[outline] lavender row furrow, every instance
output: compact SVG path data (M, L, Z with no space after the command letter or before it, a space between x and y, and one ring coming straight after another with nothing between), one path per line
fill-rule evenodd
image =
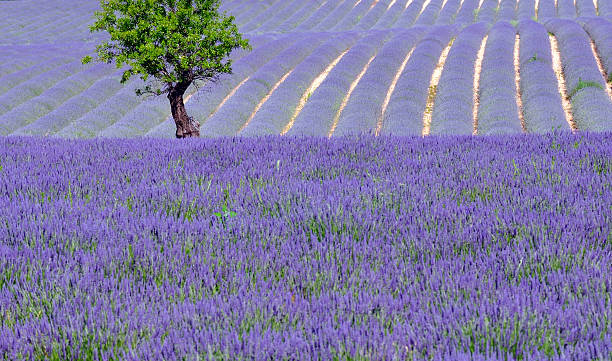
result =
M284 36L279 39L271 41L254 50L239 61L233 65L233 74L222 77L222 82L215 84L205 85L201 90L194 94L190 101L185 104L187 113L202 124L206 121L215 110L230 93L241 83L282 51L293 44L299 44L302 42L315 41L315 39L302 36ZM158 136L165 135L172 136L175 128L175 124L173 119L166 119L165 121L148 131L146 135L153 136Z
M384 45L356 87L346 106L341 114L334 134L340 136L355 133L364 133L375 130L382 111L383 104L393 80L401 65L408 54L426 33L426 27L415 27L402 31Z
M374 1L375 0L362 0L352 8L350 12L343 17L337 24L332 27L330 31L346 31L352 29L366 13L370 8Z
M331 3L330 1L320 0L313 0L308 2L308 6L303 7L300 11L296 11L295 13L285 20L277 27L277 31L282 32L288 32L292 30L304 22L319 9L326 6Z
M607 82L612 84L612 23L601 18L592 18L582 22L582 26L594 43L598 54L601 60L602 66L608 76Z
M143 101L126 113L117 121L106 127L96 135L100 137L125 138L130 138L145 134L152 128L168 118L169 114L169 102L167 98L163 97L154 97Z
M11 110L21 105L27 106L31 99L56 88L55 85L60 83L67 78L75 79L81 76L80 72L85 71L86 67L82 65L80 61L74 61L56 67L52 67L50 70L40 72L35 76L9 89L3 94L0 95L0 104L2 104L2 109L0 109L0 115L4 115ZM96 70L105 68L106 69L111 67L102 65L94 67Z
M292 15L297 14L304 12L304 7L314 7L315 3L306 2L302 0L295 0L286 6L279 12L274 16L257 28L256 31L262 33L270 32L276 30L279 26L282 23L289 19Z
M340 5L343 0L328 0L321 6L309 17L295 28L296 32L311 30L316 26L320 24L323 19L335 10Z
M312 83L335 59L354 44L361 37L355 33L340 33L319 47L309 56L293 69L292 73L279 86L274 93L255 115L251 122L239 134L247 136L270 134L280 134L292 118L301 99ZM211 133L216 130L212 128L206 131Z
M591 49L588 36L580 25L572 21L561 19L551 19L545 23L546 28L555 35L558 43L566 86L571 103L574 120L579 130L601 131L612 130L612 119L610 115L612 111L612 100L606 93L604 79L599 70Z
M32 92L32 99L28 101L12 102L17 105L9 111L0 115L0 134L6 135L19 128L49 113L66 101L72 97L77 95L92 84L97 80L112 73L113 69L109 66L105 64L97 64L87 67L74 63L64 67L59 68L55 73L56 77L45 78L48 82L28 84L29 82L23 83L24 87L21 86L14 88ZM17 98L22 94L11 92L0 97L0 102L3 102L3 97L12 97ZM44 75L49 75L53 72L49 72Z
M381 134L410 135L421 135L423 130L423 116L426 106L429 85L433 71L437 64L441 54L459 28L453 25L446 26L437 26L419 42L397 83L384 116L381 130Z
M326 58L335 55L339 48L347 46L342 42L343 38L335 37L318 46L322 41L312 41L305 45L300 43L280 53L278 57L266 64L245 83L225 104L221 109L210 117L203 125L202 134L211 136L236 134L245 124L258 104L284 75L305 63L307 64L315 59ZM277 90L272 96L279 94ZM339 40L338 44L333 43Z
M136 96L134 88L141 87L145 84L139 79L135 79L127 84L113 96L102 102L94 109L91 110L63 128L56 133L57 136L68 138L92 138L96 136L103 130L109 127L119 121L132 109L136 108L139 104L143 102L143 98ZM174 122L172 122L172 127L166 131L166 135L174 137Z
M464 26L473 23L478 13L477 11L479 4L479 0L464 0L461 7L454 20L454 23Z
M476 12L475 20L479 22L484 22L488 24L493 24L495 21L497 10L499 4L499 0L484 0L480 8L475 10Z
M116 74L114 76L105 77L98 80L82 92L72 97L50 112L29 123L22 123L20 128L13 131L11 135L43 135L54 134L62 128L91 110L95 109L99 104L112 96L120 90L122 86L120 83L121 74Z
M529 19L533 19L535 16L535 0L519 0L517 6L517 18L518 20Z
M423 8L421 13L417 19L414 25L418 26L419 25L425 26L434 24L438 14L440 12L442 4L442 0L431 0L424 10Z
M75 64L74 59L70 57L55 57L47 61L34 63L35 64L16 71L12 73L0 77L0 96L9 92L20 85L27 82L32 79L39 79L45 76L46 73L65 66L70 63Z
M576 0L576 6L577 16L580 17L596 17L597 13L593 0Z
M241 32L242 31L242 27L248 23L261 14L269 11L270 7L276 7L270 1L260 2L252 1L244 4L235 14L236 22ZM282 0L278 0L279 4L285 2Z
M440 80L437 86L430 130L430 134L469 135L473 133L474 81L474 75L476 57L482 41L488 30L487 24L481 22L466 27L459 34L451 47L442 72Z
M326 78L308 100L289 131L287 135L316 135L327 134L332 128L332 122L339 111L344 98L347 94L352 83L372 57L376 55L380 46L384 45L390 34L388 31L374 32L367 36L362 38L350 49L330 72Z
M569 125L566 121L557 80L552 65L551 46L546 28L542 25L532 20L524 20L519 23L518 30L520 37L519 52L520 74L520 85L526 133L543 133L558 129L569 130Z
M264 11L260 12L258 16L253 17L250 21L245 24L240 26L240 31L246 33L253 31L278 16L278 13L282 13L282 11L288 7L294 6L292 0L283 0L278 3L273 5L269 7Z
M598 15L602 17L607 17L611 22L612 20L612 2L608 1L598 0L597 5L598 3Z
M397 21L393 25L392 27L397 28L408 28L412 27L418 16L421 10L425 0L412 0L409 4L405 9L399 16Z
M373 29L385 29L393 27L393 26L407 6L408 2L413 0L397 0L383 15L376 23L373 27Z
M356 30L368 30L372 28L381 18L387 11L390 4L390 0L380 0L375 4L373 8L366 13L366 15L359 19L357 25L353 28Z
M503 21L509 22L516 19L516 6L517 0L501 0L499 5L498 14L497 12L496 22Z
M498 22L490 30L485 48L480 79L478 96L479 100L479 105L477 117L477 134L510 134L522 132L521 123L519 119L516 98L515 72L513 59L516 30L513 26L506 22Z
M538 21L541 21L548 18L553 18L557 17L557 12L554 1L542 1L540 0L538 4L538 10L537 15Z
M328 31L331 29L353 9L358 0L343 0L332 12L325 14L323 19L317 25L312 28L312 30L317 31Z
M557 0L557 17L561 18L574 19L576 16L576 8L574 4L574 0Z
M458 13L461 3L459 1L448 0L444 6L441 10L436 20L435 24L440 25L453 24L455 15Z

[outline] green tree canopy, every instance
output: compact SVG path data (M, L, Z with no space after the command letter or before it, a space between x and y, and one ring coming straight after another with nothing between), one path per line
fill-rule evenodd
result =
M98 61L109 63L115 62L118 69L129 66L124 72L120 82L124 83L138 73L145 82L145 86L136 90L136 95L151 94L155 95L168 94L174 119L177 125L177 137L199 136L199 123L188 117L184 109L183 94L192 83L214 80L222 73L232 73L232 62L229 56L235 48L251 49L247 39L243 39L234 22L234 17L219 13L220 0L101 0L102 10L95 13L96 21L90 27L91 31L107 31L111 40L97 46ZM83 58L83 63L88 63L93 59L89 56ZM151 77L158 81L146 81Z

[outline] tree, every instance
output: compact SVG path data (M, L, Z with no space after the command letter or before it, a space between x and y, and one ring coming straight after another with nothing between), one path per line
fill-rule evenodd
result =
M132 75L138 74L145 83L144 87L136 89L137 96L145 94L156 95L167 94L176 128L176 138L199 137L200 123L187 115L183 100L184 93L192 83L198 87L198 82L218 80L220 74L232 72L230 54L235 48L251 49L247 39L244 39L233 22L234 18L218 11L220 0L100 0L102 10L95 13L96 17L94 24L90 26L90 32L105 31L109 33L111 40L96 46L98 61L109 63L116 62L117 69L126 65L130 66L122 75L121 83L127 82ZM89 55L81 60L85 64L93 60ZM152 81L147 82L148 77L153 77Z

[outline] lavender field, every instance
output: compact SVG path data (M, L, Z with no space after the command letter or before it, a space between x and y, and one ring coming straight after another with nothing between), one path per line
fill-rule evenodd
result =
M327 136L367 133L401 135L546 133L553 129L597 131L612 131L612 1L606 0L302 0L224 0L220 8L235 16L240 29L251 41L254 51L233 53L234 72L217 84L188 89L187 111L202 124L202 136L312 135ZM174 137L174 126L166 97L143 99L133 94L140 81L119 85L120 71L107 64L81 65L80 58L93 52L96 43L105 38L105 34L88 32L99 0L0 1L0 11L5 19L0 25L0 135L50 135L68 138L118 137Z
M187 90L186 111L201 123L202 139L173 140L175 128L167 98L139 98L134 93L141 80L120 84L122 70L108 64L81 64L106 35L87 31L99 0L0 0L0 203L0 361L328 361L543 361L612 361L612 0L223 0L221 8L234 16L254 50L233 52L234 71L219 82Z
M32 137L0 137L0 360L609 360L612 355L611 279L612 269L612 161L611 134L566 134L471 137L339 137L335 140L307 137L227 138L188 141L164 140L67 140Z

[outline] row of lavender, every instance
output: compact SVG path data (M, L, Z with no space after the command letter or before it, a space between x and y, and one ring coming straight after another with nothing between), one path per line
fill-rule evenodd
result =
M456 23L464 26L476 22L494 23L504 21L531 19L591 17L598 16L612 18L612 5L609 1L577 0L542 1L528 0L396 0L313 0L309 1L295 0L268 0L264 1L246 0L222 1L221 9L235 16L242 32L252 33L322 31L340 31L397 28L406 28L417 25L446 25ZM30 43L99 39L99 36L89 34L87 26L92 23L92 12L99 7L99 0L78 1L72 0L35 1L24 0L16 2L0 2L0 9L6 16L0 27L0 44Z
M181 142L169 140L68 140L15 137L0 140L0 360L330 360L406 360L609 360L612 356L611 334L612 256L611 133L520 135L507 137L351 138L229 138Z
M483 37L488 34L479 87L480 108L477 117L479 134L522 132L512 66L515 33L520 35L520 86L526 132L545 132L557 127L570 128L563 112L557 80L553 72L548 32L552 32L558 41L575 122L579 130L609 130L612 100L606 92L607 82L612 82L612 23L600 18L584 18L577 21L551 19L543 25L529 20L518 23L516 29L508 23L499 22L490 29L483 23L470 25L461 30L457 25L432 27L417 26L403 31L380 30L367 32L312 33L252 37L255 51L234 53L234 75L197 93L191 88L187 110L203 124L202 134L206 136L279 134L292 121L288 134L327 135L333 127L335 135L373 131L379 128L383 134L421 134L430 77L444 48L453 40L434 99L431 132L470 134L473 130L474 61ZM75 59L86 53L88 47L74 45L42 47L38 54L31 54L0 65L0 134L53 134L65 137L120 136L172 136L174 124L169 118L167 100L162 97L145 100L134 95L133 90L139 83L136 79L124 87L119 84L120 73L106 65L83 66ZM307 99L301 110L296 111L306 89L336 58L344 54L322 83ZM6 57L27 54L27 46L4 46ZM604 72L600 73L594 56L589 56L591 38L596 47ZM598 85L579 89L580 81ZM393 89L391 85L395 75L400 75Z

